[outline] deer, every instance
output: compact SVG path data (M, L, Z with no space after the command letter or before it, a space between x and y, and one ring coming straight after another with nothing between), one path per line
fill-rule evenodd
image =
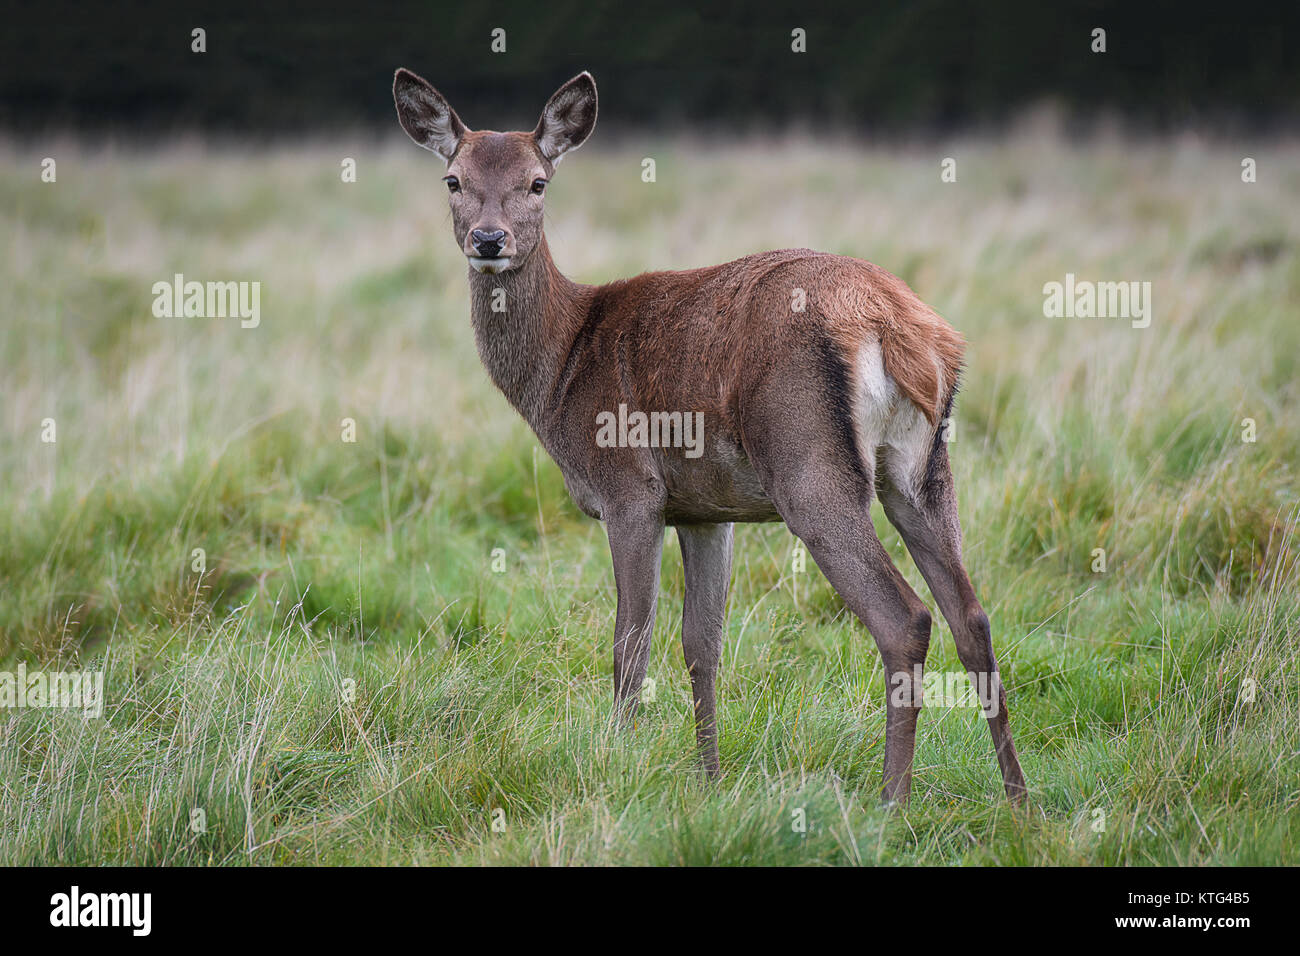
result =
M411 141L442 158L454 237L467 261L471 321L477 352L492 381L554 459L577 509L605 525L616 588L612 721L623 728L635 718L648 667L666 527L675 527L684 570L682 648L691 685L699 763L707 780L720 775L715 687L722 652L736 523L783 521L876 643L888 680L881 798L888 805L905 804L911 792L916 729L923 700L921 681L932 629L931 613L892 562L872 523L870 505L877 496L950 626L964 670L978 688L1006 794L1013 803L1024 804L1027 792L1012 734L988 619L963 563L961 525L943 423L950 419L964 361L965 339L897 277L864 260L801 248L764 252L710 267L648 273L599 285L574 283L555 266L542 226L546 190L561 160L591 137L599 110L595 79L586 71L558 87L532 131L469 130L442 94L418 74L402 67L395 72L393 92L399 123ZM702 415L703 433L693 454L673 441L647 442L637 429L619 427L620 442L600 441L610 416L628 411L666 416L670 440L674 414Z

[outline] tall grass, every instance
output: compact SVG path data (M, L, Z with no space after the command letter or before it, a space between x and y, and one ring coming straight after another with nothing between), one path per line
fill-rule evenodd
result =
M762 248L805 245L867 258L901 275L971 341L953 448L971 571L991 618L1034 809L1017 815L1004 806L987 733L974 709L929 707L921 719L914 800L902 814L878 809L885 683L873 644L812 564L798 572L792 536L779 525L740 529L720 688L723 779L708 787L695 774L689 693L678 645L683 581L677 549L667 547L651 674L657 691L630 734L610 732L613 584L602 530L568 502L559 473L479 369L469 330L463 260L452 242L436 162L407 145L354 142L257 150L184 143L157 149L1 146L0 666L105 671L105 717L38 709L0 711L0 863L339 863L1102 864L1290 862L1300 835L1300 611L1298 146L1258 143L1259 182L1240 182L1240 150L1190 139L1079 144L1028 135L887 149L794 140L705 147L686 139L587 148L559 172L548 200L548 234L559 265L580 281L714 262ZM154 319L150 286L174 275L262 282L262 325L242 330L237 319ZM1042 286L1064 277L1152 282L1154 321L1044 318ZM960 670L947 626L937 625L928 666ZM909 580L928 598L895 533L877 514L877 528ZM958 158L958 183L940 183L941 157ZM359 182L340 182L342 157L358 158ZM57 158L57 183L39 181L42 156ZM640 181L645 155L657 158L657 183ZM357 442L341 441L343 418L356 420ZM56 420L57 441L40 441L44 418Z

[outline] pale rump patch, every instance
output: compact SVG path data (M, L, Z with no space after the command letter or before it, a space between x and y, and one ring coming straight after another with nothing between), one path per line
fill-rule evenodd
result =
M873 475L877 449L884 441L898 402L898 394L894 384L885 371L881 346L878 341L870 340L859 350L855 366L854 423L859 450L868 473Z
M912 402L900 402L889 424L883 444L883 459L885 468L892 484L911 501L916 502L925 475L927 462L933 448L936 426L932 426L918 408Z
M864 397L875 403L892 403L894 397L892 380L888 378L884 366L882 350L878 341L873 340L865 344L859 353L858 361L859 377L864 389Z
M885 367L880 341L870 340L860 348L855 365L855 428L864 467L874 476L877 461L882 462L890 482L911 500L915 500L925 473L925 466L933 444L935 428L917 405L903 394Z

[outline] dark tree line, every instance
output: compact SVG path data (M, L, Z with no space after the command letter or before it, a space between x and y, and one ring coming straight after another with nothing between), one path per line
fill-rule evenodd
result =
M468 108L467 123L501 128L529 125L549 90L584 67L596 73L611 125L692 123L733 127L838 124L860 129L938 128L997 121L1036 99L1053 98L1072 112L1117 111L1152 129L1224 119L1241 125L1292 124L1300 104L1300 60L1291 49L1300 23L1296 3L1107 3L1070 0L859 2L831 6L767 0L696 5L566 0L284 4L268 2L237 9L226 3L32 4L8 11L0 37L0 127L23 132L50 125L98 131L204 130L264 134L358 125L389 130L393 120L388 88L394 66L407 64ZM204 29L206 53L192 52L191 30ZM1106 53L1093 53L1095 27L1105 28ZM504 29L505 52L492 52L493 29ZM805 52L794 52L796 28L804 31Z

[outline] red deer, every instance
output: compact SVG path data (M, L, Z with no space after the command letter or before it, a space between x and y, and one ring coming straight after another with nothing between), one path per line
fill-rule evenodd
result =
M614 652L615 715L624 723L634 715L648 666L665 526L676 527L686 579L682 640L693 692L698 744L705 774L719 774L715 693L732 559L733 522L784 521L875 640L889 681L910 691L888 697L882 797L899 802L910 794L916 724L922 702L919 682L933 626L929 610L893 565L869 517L873 493L901 535L954 634L961 661L977 687L992 689L981 701L1009 798L1023 802L1025 790L993 650L990 625L962 562L962 537L943 423L950 414L963 359L963 339L899 278L863 260L802 249L767 252L700 269L648 273L598 286L576 284L558 271L543 233L543 196L560 160L590 137L597 117L596 82L585 72L558 88L531 132L471 131L427 80L399 68L393 90L400 124L414 142L444 159L455 238L467 259L472 323L478 352L491 378L553 457L578 508L606 525L617 592ZM666 427L704 416L695 449L625 437L630 408ZM616 415L620 441L600 440Z

